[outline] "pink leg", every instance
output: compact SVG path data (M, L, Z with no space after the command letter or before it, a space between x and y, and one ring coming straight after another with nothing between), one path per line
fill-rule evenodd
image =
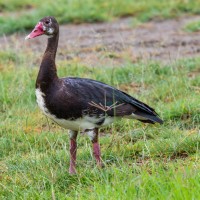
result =
M96 160L97 164L98 167L102 167L101 155L100 146L98 142L99 141L93 143L93 153Z
M72 174L76 174L76 160L77 144L76 142L77 132L70 132L70 162L69 173Z
M92 134L91 140L93 144L93 154L96 160L97 165L98 167L102 167L103 165L102 166L101 153L100 146L98 140L98 130L96 127L93 131L93 136Z

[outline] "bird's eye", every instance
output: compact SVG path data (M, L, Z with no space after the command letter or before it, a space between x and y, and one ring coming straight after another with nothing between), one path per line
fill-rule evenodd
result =
M49 21L45 21L45 25L46 23L47 25L51 22Z

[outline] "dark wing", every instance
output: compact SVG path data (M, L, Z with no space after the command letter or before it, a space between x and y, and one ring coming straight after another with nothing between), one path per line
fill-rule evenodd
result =
M124 116L132 118L131 116L135 116L135 118L141 121L149 123L154 123L156 122L161 123L163 122L158 116L154 109L150 107L146 104L119 90L101 82L89 79L71 77L67 78L61 79L64 83L65 87L65 92L67 96L65 99L69 99L69 95L71 97L71 101L70 106L74 111L78 112L77 109L81 112L87 112L84 114L95 115L100 115L105 114L111 116L118 116L122 117ZM76 109L73 109L75 106L76 104ZM78 104L78 108L77 107Z

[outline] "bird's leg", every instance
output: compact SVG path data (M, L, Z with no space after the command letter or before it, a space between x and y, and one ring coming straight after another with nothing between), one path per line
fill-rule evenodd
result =
M76 140L78 132L79 131L73 131L71 130L69 131L70 135L70 162L69 173L72 174L76 174L76 160L77 144Z
M91 142L92 140L93 150L93 154L96 160L97 165L98 167L102 167L103 166L102 164L101 155L100 146L98 140L98 129L96 128L92 130L87 132L88 136L89 135Z

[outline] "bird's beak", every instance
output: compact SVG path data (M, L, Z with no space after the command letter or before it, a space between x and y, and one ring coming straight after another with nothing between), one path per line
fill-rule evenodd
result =
M42 35L45 33L43 29L43 26L41 22L39 22L28 36L25 37L25 40L34 38L35 37Z

